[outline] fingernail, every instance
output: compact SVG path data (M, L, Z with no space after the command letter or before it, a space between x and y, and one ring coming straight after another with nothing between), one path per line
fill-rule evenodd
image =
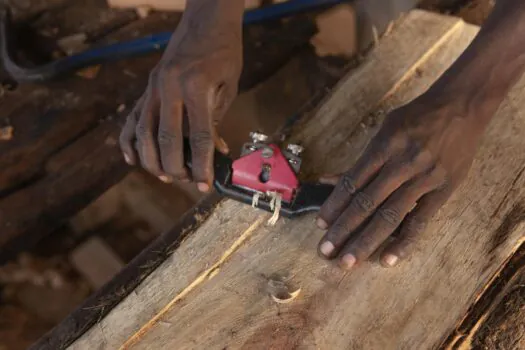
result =
M172 183L172 181L171 177L165 175L161 175L160 177L159 175L159 178L162 182L167 183Z
M198 183L197 186L199 190L199 191L204 192L208 192L209 190L209 185L205 183Z
M223 138L220 138L220 142L222 143L221 147L223 152L227 154L230 152L229 148L227 144Z
M388 254L384 256L383 260L386 265L390 267L392 267L396 265L399 259L398 256L392 254Z
M326 230L328 228L328 224L323 220L324 219L318 218L316 221L317 226L321 229Z
M342 257L341 262L341 267L347 270L351 269L355 264L356 263L356 259L354 255L350 254L346 254Z
M325 256L330 256L333 251L335 247L334 246L331 242L327 241L323 242L320 247L320 252Z
M125 153L123 153L123 155L124 159L127 164L131 165L131 160L129 156Z

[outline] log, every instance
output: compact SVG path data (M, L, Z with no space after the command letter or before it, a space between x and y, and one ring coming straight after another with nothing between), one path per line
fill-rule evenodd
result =
M230 200L224 200L207 215L204 222L196 218L196 228L186 236L175 251L112 310L71 345L70 349L143 349L238 349L298 348L313 349L365 348L370 349L426 349L438 347L474 302L490 280L523 241L523 219L508 225L514 207L525 202L525 140L522 136L525 132L525 79L521 79L506 100L488 129L469 176L430 225L411 259L394 269L383 269L374 258L347 274L332 264L316 257L316 246L323 233L313 225L314 215L292 220L283 219L274 227L265 226L268 214ZM306 146L305 172L312 177L325 172L343 171L354 162L375 132L387 111L409 101L424 91L462 53L479 29L458 19L413 10L371 54L359 69L342 80L333 92L315 112L294 130L293 138ZM276 304L267 293L268 280L276 274L291 276L291 282L302 289L300 295L289 304Z

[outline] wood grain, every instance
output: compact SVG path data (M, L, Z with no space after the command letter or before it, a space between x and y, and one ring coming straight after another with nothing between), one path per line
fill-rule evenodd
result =
M374 260L363 264L351 273L345 273L330 263L316 257L316 245L323 233L313 226L313 215L294 220L281 220L276 227L264 226L267 215L232 201L223 201L206 221L153 273L109 314L72 345L73 349L99 348L178 349L210 348L283 349L296 348L329 349L427 349L439 345L493 275L523 239L521 222L510 227L503 225L514 206L524 199L525 139L525 98L521 92L525 89L525 80L521 80L501 108L488 131L469 177L428 228L413 258L393 270L382 269ZM452 18L415 11L410 13L376 49L358 71L344 79L317 111L295 131L294 137L304 143L308 151L308 173L315 174L326 171L342 171L352 164L375 131L386 111L410 100L422 92L451 64L477 33L477 28ZM292 282L302 288L302 294L292 303L284 305L274 303L265 291L268 278L275 273L292 275Z

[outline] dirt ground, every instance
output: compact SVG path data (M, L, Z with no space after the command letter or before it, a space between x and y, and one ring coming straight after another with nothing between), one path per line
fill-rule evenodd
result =
M65 317L69 313L96 288L71 261L71 252L95 232L117 256L122 264L127 263L161 232L172 226L178 217L194 204L201 196L190 189L181 190L160 184L141 172L134 172L77 216L67 225L43 241L32 251L20 256L14 261L0 267L0 350L14 350L26 348ZM493 4L493 0L451 1L428 0L423 2L422 7L447 13L457 14L470 23L481 24L488 14ZM508 305L523 308L523 288L520 293L514 293ZM484 340L488 348L496 350L498 341L496 332ZM13 5L21 14L31 13L23 6L31 1L20 1ZM74 26L64 18L65 30L75 31L69 27ZM58 7L62 0L51 0Z

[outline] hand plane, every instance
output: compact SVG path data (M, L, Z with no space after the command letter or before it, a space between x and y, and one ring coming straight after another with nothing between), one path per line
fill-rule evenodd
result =
M254 132L250 134L252 140L243 146L240 157L236 160L215 151L214 166L215 177L214 186L219 193L227 197L253 206L269 212L276 212L285 217L292 218L309 212L318 211L333 190L335 186L316 183L300 183L299 178L301 163L301 154L304 148L295 144L288 144L285 149L281 149L277 144L268 142L268 137L263 134Z

